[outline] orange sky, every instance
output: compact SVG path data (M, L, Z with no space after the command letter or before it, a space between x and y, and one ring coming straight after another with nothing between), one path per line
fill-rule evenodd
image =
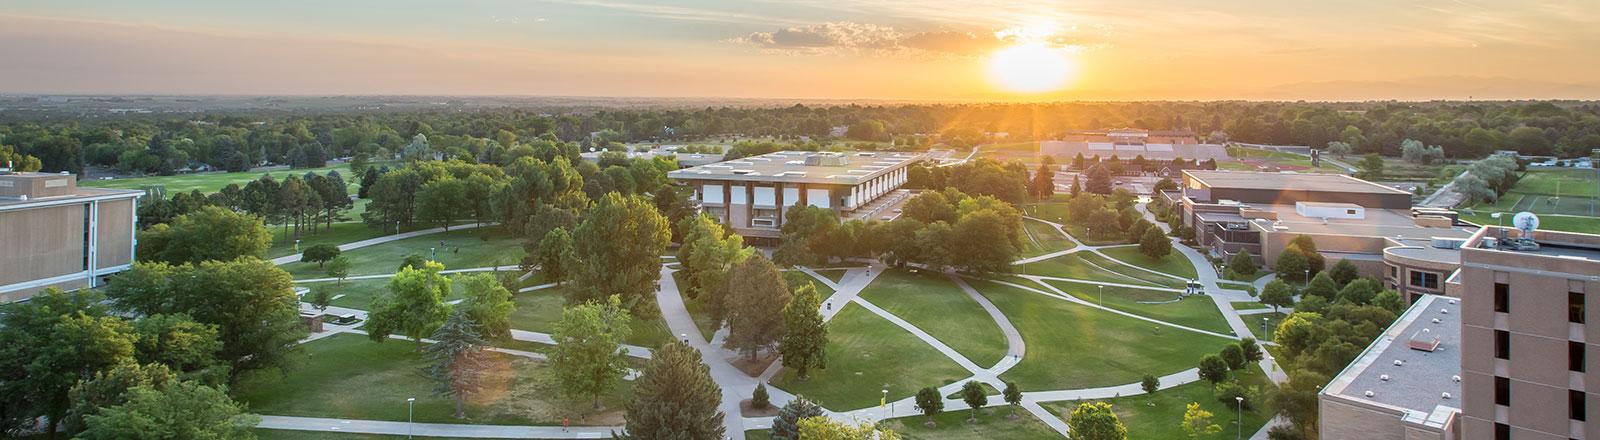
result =
M0 93L375 94L650 96L955 100L1162 99L1411 99L1600 98L1600 5L1590 1L1379 0L1307 2L1211 1L970 1L830 0L802 3L690 0L662 4L613 0L340 1L218 2L199 0L119 3L17 0L0 9ZM1072 62L1076 72L1061 90L1022 94L1007 92L986 75L987 59L995 50L1026 40L1048 45Z

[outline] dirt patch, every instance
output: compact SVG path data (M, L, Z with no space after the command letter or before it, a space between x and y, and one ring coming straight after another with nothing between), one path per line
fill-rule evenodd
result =
M768 404L766 408L759 409L753 408L751 399L746 399L740 402L740 412L743 417L764 417L775 416L780 412L777 406Z
M778 357L777 352L773 351L767 353L759 354L755 360L751 360L748 356L739 356L729 360L735 367L750 377L759 377Z

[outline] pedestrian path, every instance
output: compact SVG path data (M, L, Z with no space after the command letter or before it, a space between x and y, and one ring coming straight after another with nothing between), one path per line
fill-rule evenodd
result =
M998 325L1001 330L1006 337L1008 350L1007 357L1014 359L1010 365L1015 365L1016 361L1026 354L1025 342L1017 329L1009 319L990 301L982 295L961 277L953 274L948 274L949 278L959 286L965 293L982 307ZM992 373L997 375L1002 373L1010 366L997 370L998 364L988 370Z
M339 251L347 251L409 238L437 233L446 232L445 227L440 227L384 236L338 245ZM282 265L301 261L302 253L275 258L269 261L275 265ZM455 230L463 230L496 225L499 223L485 223L483 224L470 224L454 226Z

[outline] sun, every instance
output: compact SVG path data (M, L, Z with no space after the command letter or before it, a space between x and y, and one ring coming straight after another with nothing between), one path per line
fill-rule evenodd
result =
M1009 91L1021 93L1032 93L1049 91L1063 88L1076 69L1075 63L1061 51L1039 43L1024 43L1003 48L993 53L987 63L989 76L998 86Z

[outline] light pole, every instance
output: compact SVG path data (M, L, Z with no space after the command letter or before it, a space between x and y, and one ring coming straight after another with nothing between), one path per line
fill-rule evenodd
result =
M396 223L396 234L399 234L400 232L400 226L401 222L397 220L395 223Z
M1236 397L1238 416L1236 419L1236 439L1242 440L1242 405L1243 397L1237 395Z
M408 416L408 432L407 437L408 439L412 438L413 422L413 408L416 398L407 398Z
M881 389L883 397L881 401L884 405L889 406L890 412L890 418L893 418L893 406L887 402L887 396L888 390L886 385L882 390Z
M1103 291L1104 285L1102 284L1103 285L1098 285L1099 297L1099 305L1103 307Z
M297 239L294 242L294 250L295 252L299 252L299 245L301 240Z
M436 249L438 248L431 247L430 250L430 261L436 261Z
M1308 287L1310 278L1309 271L1309 269L1305 269L1304 272L1304 283L1305 283L1303 287Z
M1264 339L1268 335L1267 330L1269 322L1269 318L1263 316L1262 321L1262 334Z

